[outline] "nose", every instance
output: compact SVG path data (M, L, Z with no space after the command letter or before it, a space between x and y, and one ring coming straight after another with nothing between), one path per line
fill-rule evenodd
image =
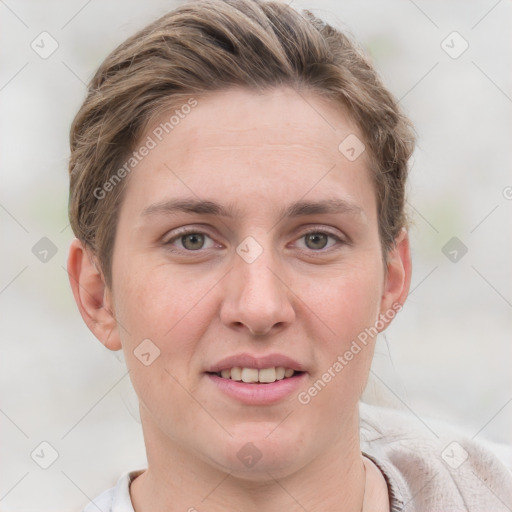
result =
M254 336L264 336L270 334L274 331L281 330L292 323L295 317L295 312L291 301L293 294L286 284L285 277L282 270L271 257L270 250L265 249L254 261L246 260L236 253L234 264L226 279L224 280L225 292L220 314L222 322L230 328L242 331L246 329Z

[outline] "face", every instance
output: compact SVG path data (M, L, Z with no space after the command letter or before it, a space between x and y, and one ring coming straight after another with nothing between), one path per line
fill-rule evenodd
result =
M349 134L362 135L341 109L311 93L305 94L283 88L259 94L243 90L231 90L197 98L197 105L164 137L152 126L141 140L151 137L157 142L129 176L120 213L112 262L112 287L106 299L118 324L108 338L122 344L133 385L138 395L145 435L159 444L216 467L253 478L272 470L274 475L291 473L327 455L357 429L357 403L367 379L373 351L372 327L382 331L381 313L392 319L397 286L391 282L394 273L385 270L379 237L376 198L365 152L355 160L347 158L338 147Z

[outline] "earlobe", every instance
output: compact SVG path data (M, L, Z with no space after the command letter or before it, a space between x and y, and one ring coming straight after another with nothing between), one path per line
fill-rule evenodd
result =
M96 337L110 350L121 350L121 345L115 316L110 299L111 295L105 284L103 275L90 249L78 239L74 239L70 246L67 265L67 269L73 294L81 315L86 324Z
M412 269L409 241L408 232L403 228L396 240L395 246L390 250L387 260L387 271L385 279L380 311L381 316L387 312L400 310L405 302L409 291Z

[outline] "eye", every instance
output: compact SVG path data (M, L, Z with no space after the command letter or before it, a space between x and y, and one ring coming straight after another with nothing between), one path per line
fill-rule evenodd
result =
M168 239L164 244L174 250L192 252L212 248L216 246L214 240L207 234L199 231L185 230ZM316 252L327 250L336 245L341 245L346 243L342 238L329 232L319 230L315 230L303 234L298 240L298 247L302 250L310 250ZM301 244L302 240L305 243Z
M342 244L344 243L342 239L334 234L322 231L310 231L310 232L303 234L299 240L304 240L306 248L315 251L319 251L330 248L337 244ZM329 239L333 240L332 241L329 246Z
M195 231L190 231L186 232L183 232L171 238L164 244L174 246L177 244L177 248L188 251L198 251L198 250L210 248L214 246L214 242L207 234ZM211 243L205 247L205 242L209 239Z

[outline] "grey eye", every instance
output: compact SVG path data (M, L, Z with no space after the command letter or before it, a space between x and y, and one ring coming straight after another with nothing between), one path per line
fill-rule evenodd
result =
M326 247L328 241L329 235L322 233L310 233L305 236L305 240L306 246L310 249L322 249Z
M189 233L181 237L181 242L184 248L191 250L197 250L201 249L204 244L205 238L203 234L199 233Z

